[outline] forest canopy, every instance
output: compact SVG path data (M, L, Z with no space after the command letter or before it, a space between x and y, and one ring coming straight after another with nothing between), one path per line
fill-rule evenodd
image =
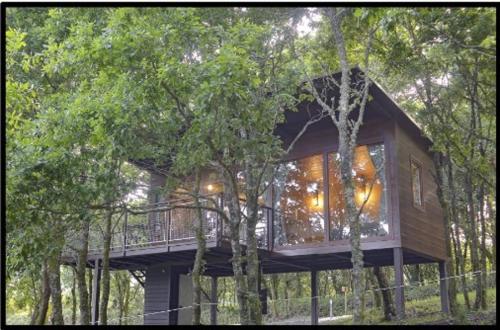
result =
M306 126L329 116L346 140L339 145L342 179L346 192L346 212L352 228L349 243L353 248L353 270L332 270L319 272L319 296L332 296L351 288L354 323L366 321L365 290L387 286L395 277L391 269L363 268L358 226L360 206L354 203L354 180L351 173L358 129L363 125L363 110L355 121L348 116L352 108L363 109L370 100L369 86L374 80L413 118L433 145L436 193L444 215L449 278L450 310L456 317L460 312L491 308L488 273L496 271L496 9L487 7L311 8L211 7L207 8L145 7L6 7L5 82L5 172L6 220L5 245L6 316L8 324L91 324L92 272L87 266L87 256L96 240L104 245L99 324L133 324L141 321L127 317L144 313L144 290L134 273L110 270L109 255L128 209L147 204L152 170L167 176L163 195L182 185L181 197L191 199L201 222L193 222L199 248L193 270L194 306L206 300L210 280L202 275L205 268L202 211L209 209L223 217L232 241L232 277L219 279L218 300L230 306L219 311L233 316L226 321L244 324L273 323L262 316L258 280L270 291L269 312L281 320L295 312L293 303L280 303L279 299L308 297L310 291L307 273L261 275L257 252L260 203L277 172L277 165L295 144L286 145L274 133L277 126L285 122L285 110L294 111L303 100L317 101L323 107L318 117L311 116ZM202 199L201 170L211 168L224 187L224 209L211 199ZM341 72L339 100L321 103L323 95L316 88L312 79ZM405 265L404 283L426 283L437 276L434 265ZM373 298L386 319L394 314L394 304L379 292ZM350 89L349 70L355 67L363 69L361 92ZM194 324L206 323L206 310L194 308ZM239 235L244 230L249 249L242 252ZM62 255L70 253L76 261L73 265L64 264ZM139 226L139 214L129 222Z

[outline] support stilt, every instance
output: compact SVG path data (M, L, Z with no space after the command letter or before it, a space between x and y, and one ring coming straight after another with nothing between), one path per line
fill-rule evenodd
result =
M448 288L449 284L448 275L446 269L446 265L444 261L441 261L437 264L439 264L440 287L441 307L442 312L447 313L449 313L449 293Z
M217 323L217 299L218 301L217 294L217 277L213 276L211 278L211 297L210 314L210 324L212 325L216 325Z
M92 290L91 313L91 324L98 325L99 313L99 308L100 286L100 279L101 275L100 260L96 259L94 262L94 270L92 286Z
M317 290L318 284L317 271L313 270L315 271L311 271L311 325L318 325L318 288Z
M396 315L398 319L404 318L405 312L405 305L404 290L403 283L404 285L403 274L403 252L401 247L396 247L398 248L394 248L394 258L395 280L395 301Z

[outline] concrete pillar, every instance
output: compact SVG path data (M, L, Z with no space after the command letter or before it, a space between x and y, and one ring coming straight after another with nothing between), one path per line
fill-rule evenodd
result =
M94 272L92 280L92 289L91 312L91 324L98 325L99 313L99 309L100 287L100 279L101 275L100 260L96 259L94 262Z
M319 312L318 309L318 282L317 271L313 270L315 271L311 271L311 325L318 325Z
M217 305L216 305L218 301L217 294L217 277L213 276L211 278L211 298L210 303L211 301L210 310L210 324L212 325L216 325L217 323Z
M447 271L446 269L446 265L444 261L441 261L437 264L439 264L440 287L441 307L442 312L447 313L449 313L450 308L449 307L449 293L448 289L449 283Z
M403 283L404 285L403 270L403 252L401 247L396 247L398 248L394 248L394 258L395 280L395 301L396 315L398 319L404 318L405 312L405 305L404 290Z

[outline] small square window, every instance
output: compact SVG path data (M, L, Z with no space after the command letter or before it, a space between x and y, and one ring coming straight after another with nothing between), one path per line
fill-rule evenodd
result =
M411 180L413 196L413 202L414 206L421 207L423 207L422 192L422 172L421 165L412 159L411 159L410 163L411 167Z

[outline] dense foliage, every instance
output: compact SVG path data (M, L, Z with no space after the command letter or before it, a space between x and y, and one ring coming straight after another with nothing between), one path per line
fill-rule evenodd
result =
M148 174L131 164L130 160L147 159L157 166L170 163L168 190L180 184L202 167L216 171L232 195L228 197L231 215L228 219L236 243L243 217L238 213L242 206L250 210L246 218L248 237L256 236L251 210L257 210L257 201L272 178L272 167L288 149L272 132L283 119L284 108L293 109L300 97L296 86L312 77L341 70L343 60L336 49L340 40L333 35L331 13L323 8L7 8L6 53L6 225L7 323L89 324L90 275L80 261L75 268L61 265L61 254L70 248L82 261L87 259L89 226L100 227L109 252L113 229L127 205L142 203L140 192L147 184ZM344 8L338 28L343 37L347 62L352 65L370 63L367 74L384 87L415 119L434 144L437 191L447 224L448 274L482 273L472 278L463 276L450 282L453 314L463 307L454 297L460 290L466 309L487 309L487 273L496 269L496 14L493 8ZM129 316L142 313L143 290L128 272L108 272L104 263L101 321L116 320L123 325ZM240 323L262 323L256 285L258 265L249 252L248 261L255 271L232 279L219 279L219 301L227 302L240 313ZM310 294L307 274L265 275L264 282L272 300L306 297ZM344 287L353 287L350 271L329 271L320 273L320 295L339 295ZM423 283L437 277L435 266L409 266L404 268L406 281ZM370 270L364 269L364 285L372 288L380 286ZM234 245L233 268L237 274L241 253ZM268 306L276 315L281 313L276 302ZM247 195L247 204L240 206L239 193ZM308 23L308 33L299 32L299 25ZM390 270L384 270L389 284L394 278ZM356 292L356 307L365 300ZM293 307L286 305L284 314L293 314ZM473 282L474 301L468 297ZM208 280L200 283L207 292ZM241 312L248 302L248 311Z

